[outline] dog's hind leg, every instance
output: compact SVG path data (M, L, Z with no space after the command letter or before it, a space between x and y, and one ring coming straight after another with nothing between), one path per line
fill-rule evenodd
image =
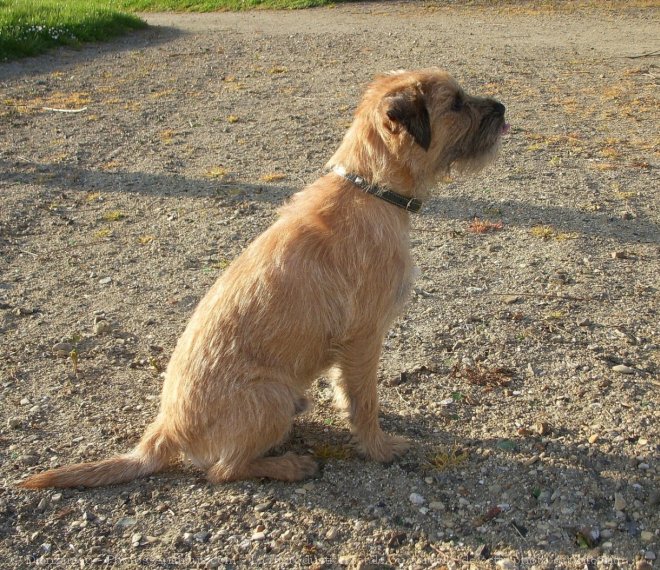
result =
M254 382L240 392L240 400L235 406L227 407L223 420L224 433L221 434L216 461L207 471L207 478L213 483L219 483L254 478L268 478L286 481L296 481L312 475L317 470L317 463L310 457L287 453L281 456L263 457L266 452L281 443L290 431L294 414L298 412L303 400L286 385L275 383L262 383Z
M380 427L378 418L377 373L381 348L381 337L370 338L365 334L365 338L345 344L340 351L337 363L337 375L334 379L337 403L347 415L352 431L358 441L358 449L365 455L377 461L388 462L405 452L409 446L408 442L403 438L385 434Z

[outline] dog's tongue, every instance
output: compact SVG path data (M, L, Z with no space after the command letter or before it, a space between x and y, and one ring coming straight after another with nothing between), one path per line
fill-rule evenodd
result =
M505 135L510 131L510 124L508 123L504 123L502 127L502 134Z

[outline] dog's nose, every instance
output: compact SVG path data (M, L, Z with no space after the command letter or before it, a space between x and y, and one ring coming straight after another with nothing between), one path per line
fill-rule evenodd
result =
M495 114L500 116L504 116L506 108L505 107L501 102L495 101L493 105L493 110Z

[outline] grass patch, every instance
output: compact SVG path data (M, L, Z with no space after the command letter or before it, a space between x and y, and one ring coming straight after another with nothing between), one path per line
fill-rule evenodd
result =
M227 10L236 11L255 9L298 9L325 6L345 2L351 0L117 0L116 4L129 11L148 12L170 11L181 12L207 12Z
M194 12L237 11L255 9L298 9L332 5L352 0L66 0L0 0L0 61L38 55L54 47L64 45L77 47L85 42L106 40L135 29L145 28L147 24L131 12Z
M146 27L146 23L135 16L122 12L116 7L118 3L104 2L100 0L69 0L65 2L58 0L0 0L0 60L4 60L40 54L50 48L60 45L78 46L83 42L106 40L131 30Z
M467 451L461 449L455 446L452 446L447 449L438 449L429 456L428 462L431 467L439 471L443 471L455 468L468 460L469 456Z

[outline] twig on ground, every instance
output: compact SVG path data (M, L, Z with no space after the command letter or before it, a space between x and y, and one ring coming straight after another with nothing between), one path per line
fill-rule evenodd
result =
M83 112L87 110L87 106L77 109L62 109L46 107L42 107L43 110L54 112L69 113L78 113Z

